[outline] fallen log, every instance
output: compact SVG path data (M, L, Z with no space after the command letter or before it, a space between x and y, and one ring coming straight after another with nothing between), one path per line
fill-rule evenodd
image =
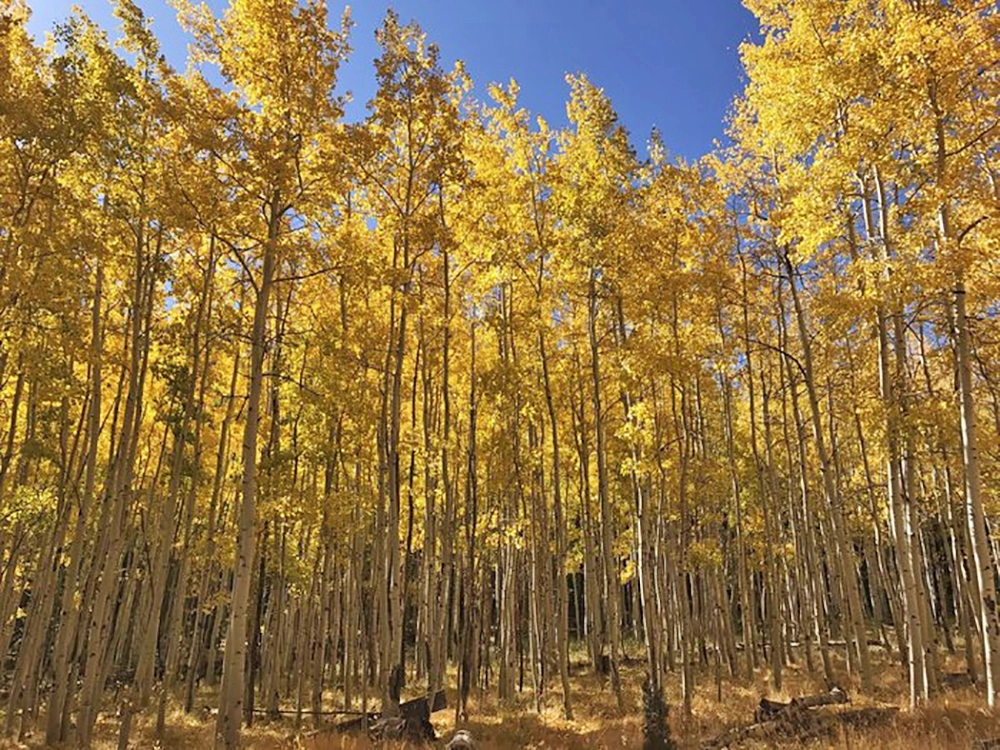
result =
M822 706L847 703L849 699L845 691L839 687L835 687L828 692L822 694L803 696L793 699L788 703L780 702L762 698L754 715L754 719L757 723L777 720L788 716L793 712Z
M292 716L300 714L303 716L340 716L351 715L362 716L364 712L357 710L338 709L315 711L311 710L285 709L254 708L252 713L263 715Z
M899 712L898 707L867 707L824 711L803 709L783 714L778 718L731 729L702 744L703 750L719 750L733 747L750 740L764 741L783 740L794 740L800 743L825 736L831 736L837 726L845 726L855 729L866 729L891 722ZM1000 750L1000 744L995 749ZM824 704L828 707L833 704Z
M446 694L444 690L440 690L432 696L422 696L400 703L400 718L414 722L427 718L433 713L447 708ZM363 731L365 724L365 716L363 715L355 719L337 724L333 727L333 731L340 733ZM367 716L367 723L370 727L381 718L381 714L377 712L370 712Z
M793 739L800 742L830 734L839 724L855 728L866 728L890 721L898 714L898 707L873 707L850 709L836 709L832 707L848 703L849 699L845 691L835 687L827 693L797 697L788 703L762 698L754 714L754 723L747 726L732 728L709 740L701 746L706 750L714 750L735 746L748 740L762 740Z

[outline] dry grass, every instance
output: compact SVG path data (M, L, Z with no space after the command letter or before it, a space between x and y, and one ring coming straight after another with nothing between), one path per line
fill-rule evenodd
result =
M560 692L551 690L540 713L536 713L530 691L526 689L516 700L500 706L491 690L471 697L471 719L465 726L473 732L481 748L501 750L594 750L641 747L642 727L640 687L644 665L632 663L622 667L626 711L620 713L610 689L582 667L573 670L574 721L563 719ZM844 679L854 707L898 706L901 712L891 724L868 730L837 730L833 735L804 743L792 739L743 744L745 748L786 747L897 750L916 748L968 750L975 739L1000 737L1000 715L987 711L980 696L971 688L942 692L932 705L912 713L906 706L906 686L901 669L884 655L875 654L876 683L870 696L860 696L856 684ZM723 681L720 702L712 672L701 673L695 693L691 719L681 716L679 685L673 679L667 689L673 735L681 748L698 748L702 742L729 728L750 724L755 706L762 695L781 700L825 689L822 683L799 666L787 668L782 692L772 690L762 669L749 681ZM292 720L271 723L263 720L244 732L245 747L251 750L357 750L373 747L365 738L326 732L296 735ZM162 739L154 737L155 711L135 718L131 747L168 749L211 748L213 720L204 710L187 716L177 709L168 716L168 729ZM112 715L99 717L94 746L99 750L114 750L117 746L118 720ZM439 735L447 739L455 728L453 708L434 714L433 721ZM40 731L22 744L0 739L0 750L43 747ZM959 663L946 660L945 671L960 671ZM215 703L208 693L199 700L200 705Z

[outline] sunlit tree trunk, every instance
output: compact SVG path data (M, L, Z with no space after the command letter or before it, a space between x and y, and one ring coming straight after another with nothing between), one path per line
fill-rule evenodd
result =
M238 533L229 620L223 664L223 673L216 727L215 746L234 750L238 747L243 710L247 652L248 613L253 563L256 556L256 537L257 443L263 382L268 309L277 259L279 231L283 213L280 208L281 195L276 190L269 202L268 236L265 244L261 276L255 284L255 301L250 343L250 375L242 449L243 472L237 526Z
M609 666L612 685L620 711L624 706L618 663L620 648L620 605L621 590L618 566L613 544L615 522L611 512L605 438L604 414L602 404L598 325L597 268L590 270L588 292L588 333L591 358L592 402L598 482L598 494L601 522L601 542L604 570L604 599L607 608L606 625L608 636Z

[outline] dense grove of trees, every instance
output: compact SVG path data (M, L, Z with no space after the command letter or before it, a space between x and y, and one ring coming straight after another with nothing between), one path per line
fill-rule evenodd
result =
M22 0L0 0L0 731L90 744L98 712L190 710L201 687L219 684L218 746L235 747L252 712L374 706L392 713L403 696L457 682L457 715L464 716L471 691L530 692L539 708L550 693L570 718L569 648L580 648L622 702L620 665L625 647L641 641L653 689L680 681L687 712L695 681L765 670L776 689L793 661L833 682L872 687L871 649L887 648L906 673L914 706L935 694L944 653L958 651L991 707L1000 688L995 524L1000 516L1000 176L997 160L1000 15L988 0L745 0L761 22L761 42L742 45L747 87L732 109L729 145L693 164L670 158L658 133L639 154L604 92L582 76L569 76L568 126L556 130L518 106L516 84L490 87L488 104L476 100L462 66L447 71L419 28L390 13L378 31L377 91L362 122L344 121L336 73L350 51L351 21L329 18L324 0L234 0L223 16L174 0L194 50L187 74L170 69L134 0L116 0L120 43L76 11L43 43L28 36Z

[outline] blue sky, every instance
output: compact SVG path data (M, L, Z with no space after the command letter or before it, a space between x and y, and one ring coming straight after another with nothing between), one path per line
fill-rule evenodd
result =
M756 32L755 18L735 0L410 0L392 2L403 20L416 19L441 49L443 63L450 67L455 59L462 59L476 84L476 93L483 99L487 83L516 78L521 88L521 104L556 125L565 123L566 72L584 72L608 93L638 148L643 148L651 127L658 126L671 153L691 159L710 151L714 140L722 137L727 106L743 85L737 51L739 43ZM341 74L341 89L353 91L354 101L347 114L358 118L375 85L371 63L377 53L373 34L389 4L382 0L360 0L352 4L354 54ZM29 28L38 38L77 3L114 36L116 25L109 0L28 0L33 13ZM187 40L166 0L136 0L154 22L154 28L172 65L184 69ZM330 0L331 18L337 21L343 5ZM229 0L208 0L209 6L220 13Z

